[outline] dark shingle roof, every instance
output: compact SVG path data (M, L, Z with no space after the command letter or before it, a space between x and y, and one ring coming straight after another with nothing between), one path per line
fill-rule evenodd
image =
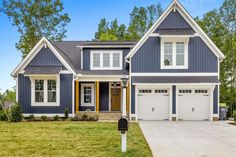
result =
M53 66L28 66L25 70L24 74L59 74L60 70L62 69L61 67Z
M175 77L171 76L167 77L157 76L134 76L136 77L132 77L132 82L135 83L220 83L220 82L217 76L184 76L185 77L181 76Z

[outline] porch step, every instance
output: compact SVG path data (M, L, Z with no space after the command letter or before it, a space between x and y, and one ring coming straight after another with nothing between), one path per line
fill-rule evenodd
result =
M100 111L98 120L101 121L118 121L122 114L120 113L122 112L101 112Z

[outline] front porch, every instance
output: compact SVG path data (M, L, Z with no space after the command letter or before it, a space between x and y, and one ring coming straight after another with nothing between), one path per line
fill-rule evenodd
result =
M116 120L121 117L122 105L122 97L123 93L120 81L112 81L114 80L106 81L99 81L95 80L93 81L88 81L76 80L75 83L75 113L79 113L87 111L90 111L99 114L99 120ZM128 85L126 92L126 105L127 115L128 115L130 108L129 101L130 103L130 94L129 87Z

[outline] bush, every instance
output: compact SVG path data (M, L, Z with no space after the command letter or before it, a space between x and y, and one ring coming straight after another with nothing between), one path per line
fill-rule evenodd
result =
M41 118L43 121L47 121L48 120L47 116L43 116L42 114Z
M28 116L27 119L29 121L34 121L35 118L33 114L32 114Z
M65 120L66 118L67 120L69 116L69 112L67 107L64 111Z
M233 117L235 122L236 122L236 109L233 113Z
M0 110L0 121L7 121L8 120L7 116L4 111L5 110ZM7 113L10 113L8 112L10 111L6 110Z
M19 104L20 103L15 103L10 109L10 120L13 122L20 122L21 121L23 117L22 112L22 110Z
M97 121L98 119L98 114L97 113L85 112L84 113L80 113L76 114L74 118L71 120L78 121Z
M57 115L55 115L53 118L54 121L57 121L61 118Z

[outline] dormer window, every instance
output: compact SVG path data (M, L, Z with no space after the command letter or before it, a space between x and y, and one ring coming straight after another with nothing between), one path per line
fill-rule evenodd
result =
M188 67L188 38L162 38L161 41L161 69L187 69Z
M122 51L114 50L93 50L95 51L91 51L91 70L122 70Z

